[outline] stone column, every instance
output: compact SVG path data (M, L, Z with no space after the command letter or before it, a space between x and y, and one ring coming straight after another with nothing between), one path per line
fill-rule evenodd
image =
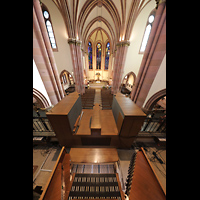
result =
M110 79L112 71L113 59L113 53L111 53L109 57L109 61L108 74L108 81Z
M166 53L166 5L165 0L160 0L158 4L158 7L156 13L155 18L149 38L143 57L139 71L136 80L135 84L133 87L131 94L131 99L141 108L146 98L158 71L161 63Z
M40 4L38 0L34 0L33 3L33 57L41 77L52 104L54 105L58 103L64 96L63 90L61 84L59 77L55 60L51 46L48 36L43 16Z
M81 44L82 42L74 38L70 38L69 37L68 42L70 46L72 60L73 66L74 75L75 79L75 88L77 92L83 94L85 91L84 79L83 72L83 65L81 48Z
M89 71L88 73L89 69L88 57L88 53L87 52L83 50L85 58L85 71L87 79L89 78Z
M122 41L116 44L117 50L115 57L114 63L113 74L113 82L112 93L115 94L119 91L119 89L121 82L122 77L124 70L124 66L127 53L128 46L130 46L130 42L128 41Z

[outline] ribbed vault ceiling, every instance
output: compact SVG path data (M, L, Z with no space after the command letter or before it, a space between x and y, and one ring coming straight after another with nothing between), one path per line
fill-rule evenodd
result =
M81 40L84 49L88 39L94 31L100 29L107 34L111 41L111 45L115 46L118 41L125 40L129 40L134 23L137 17L141 11L151 0L52 0L56 5L60 11L64 19L69 38L75 38Z

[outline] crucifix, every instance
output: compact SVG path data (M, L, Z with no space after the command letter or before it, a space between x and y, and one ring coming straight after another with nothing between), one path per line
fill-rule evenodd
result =
M96 73L97 77L97 81L101 80L99 79L100 75L100 73L98 72Z

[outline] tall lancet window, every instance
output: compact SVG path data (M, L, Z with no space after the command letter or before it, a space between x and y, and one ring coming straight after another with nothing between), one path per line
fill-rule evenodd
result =
M101 55L102 47L100 46L103 46L99 43L97 43L96 56L96 69L101 69Z
M105 59L105 70L108 70L109 62L110 49L110 45L109 41L106 45Z
M88 59L89 65L89 69L93 69L92 62L92 46L91 42L88 42Z
M56 42L54 33L51 20L49 11L48 10L46 6L42 3L42 9L43 15L45 22L45 23L47 30L49 38L51 45L53 51L58 51Z
M144 52L146 48L146 46L148 41L152 26L154 21L155 15L155 11L152 11L148 18L148 19L145 31L142 42L139 53L144 53Z

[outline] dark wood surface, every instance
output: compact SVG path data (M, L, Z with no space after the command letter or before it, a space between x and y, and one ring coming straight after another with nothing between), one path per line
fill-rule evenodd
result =
M166 200L166 196L149 162L143 151L138 151L137 154L134 172L132 182L131 189L130 193L129 200L136 200L134 199L141 200Z

